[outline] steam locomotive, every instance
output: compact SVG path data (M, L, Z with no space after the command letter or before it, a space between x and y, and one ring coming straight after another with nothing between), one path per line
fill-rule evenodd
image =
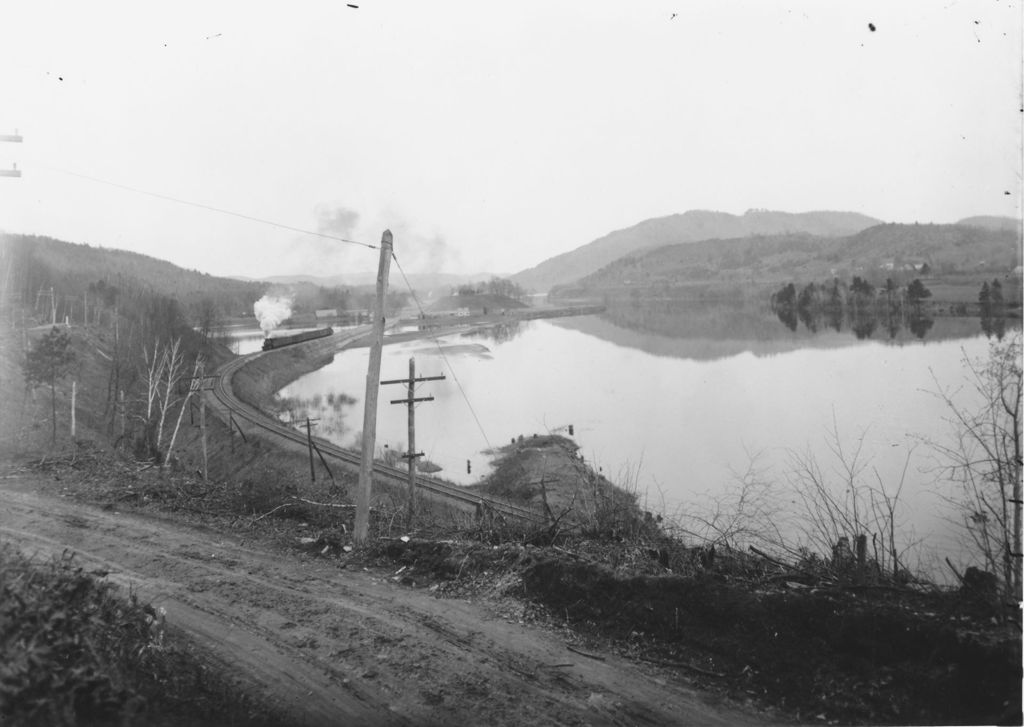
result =
M262 350L267 351L276 349L295 344L328 336L333 333L332 327L325 328L288 335L273 337L267 337L263 343Z

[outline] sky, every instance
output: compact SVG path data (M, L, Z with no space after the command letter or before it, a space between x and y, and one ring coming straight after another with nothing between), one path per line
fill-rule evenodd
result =
M0 177L0 229L140 252L213 274L258 277L283 274L328 275L376 270L376 251L297 230L375 244L392 229L396 255L407 272L513 273L648 218L701 209L741 214L752 207L786 211L851 210L892 222L952 222L970 215L1020 216L1022 185L1022 0L776 2L769 0L438 2L335 0L146 3L0 0L0 134L21 133L24 143L0 143L0 169L18 165L22 178Z

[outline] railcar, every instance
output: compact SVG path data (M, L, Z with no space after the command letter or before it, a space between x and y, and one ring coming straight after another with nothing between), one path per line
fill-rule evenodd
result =
M325 328L288 335L272 337L268 337L264 340L262 348L263 351L273 350L303 342L328 336L333 333L333 329L329 327Z

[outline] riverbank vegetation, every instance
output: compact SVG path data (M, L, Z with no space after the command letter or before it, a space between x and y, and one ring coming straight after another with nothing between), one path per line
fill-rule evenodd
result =
M931 304L933 293L919 277L902 284L892 277L885 278L884 284L877 286L856 275L848 285L837 277L828 283L810 283L798 289L792 281L770 295L771 309L792 332L802 323L812 334L827 326L837 331L849 329L860 339L870 338L881 325L889 338L895 338L904 327L918 338L924 338L933 325L936 315L978 315L982 331L1001 340L1007 329L1007 318L1020 318L1020 303L1008 304L1003 294L1003 286L998 278L983 281L976 302L948 303L944 306Z

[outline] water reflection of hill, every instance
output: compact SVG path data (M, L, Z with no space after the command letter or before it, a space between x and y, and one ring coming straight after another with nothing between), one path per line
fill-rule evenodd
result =
M641 350L655 355L700 360L712 360L748 352L760 357L807 348L838 348L862 343L855 332L845 325L838 331L828 326L813 332L802 325L791 331L768 307L751 301L714 303L676 300L661 300L611 305L603 315L556 319L550 322L566 329L577 330L618 345ZM979 319L967 317L937 317L927 330L923 342L961 339L983 334ZM894 334L881 324L867 340L896 345L923 343L916 333L906 326Z

